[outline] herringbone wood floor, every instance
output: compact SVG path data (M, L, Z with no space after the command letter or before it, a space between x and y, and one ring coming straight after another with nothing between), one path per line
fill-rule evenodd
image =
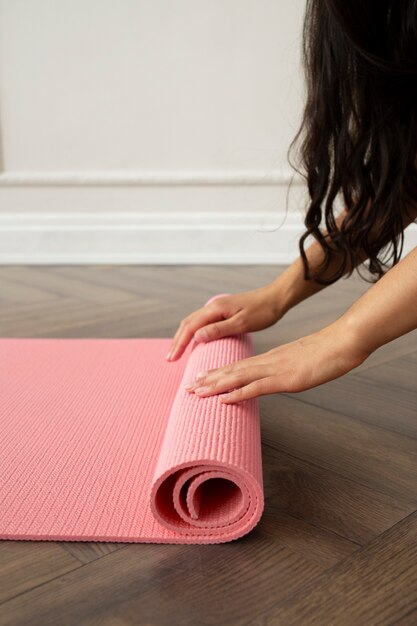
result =
M361 368L342 379L298 395L270 396L261 400L266 510L258 527L242 540L219 546L125 545L119 544L0 542L0 624L6 626L129 625L280 625L355 626L381 624L417 625L417 332L380 349ZM265 283L280 271L272 267L0 267L1 336L68 337L117 337L172 336L180 319L217 292L235 292ZM330 288L294 309L276 327L255 335L255 348L259 352L312 331L334 319L368 286L354 277Z

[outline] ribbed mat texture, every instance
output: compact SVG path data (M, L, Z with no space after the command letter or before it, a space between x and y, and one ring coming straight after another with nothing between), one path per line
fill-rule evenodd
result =
M233 405L222 404L217 396L200 398L185 391L184 385L199 373L252 355L252 343L249 335L239 335L204 344L192 343L178 362L168 363L165 358L171 344L170 339L0 339L0 539L103 541L171 543L219 543L235 539L249 532L257 524L263 509L263 492L258 401L252 400Z

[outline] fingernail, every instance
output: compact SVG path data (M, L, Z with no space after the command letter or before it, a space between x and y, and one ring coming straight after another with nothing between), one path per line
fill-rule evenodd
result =
M192 381L191 383L187 383L184 387L185 390L188 391L194 388L194 384Z
M208 372L207 371L203 371L198 373L197 374L195 378L196 381L201 379L207 376Z
M170 360L172 353L172 351L170 351L166 356L166 360Z
M195 393L200 395L201 394L207 393L210 389L208 386L200 386L202 387L197 387L194 391Z
M226 393L228 394L221 394L220 397L220 401L226 401L230 399L232 395L231 393Z
M207 341L208 337L207 336L207 331L203 330L200 330L199 332L194 335L194 339L197 343L199 342L203 342Z

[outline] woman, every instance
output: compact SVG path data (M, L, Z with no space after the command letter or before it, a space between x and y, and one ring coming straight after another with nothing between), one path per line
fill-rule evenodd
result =
M234 334L263 329L277 322L293 306L344 276L348 276L366 260L373 286L338 319L319 331L260 355L208 372L203 372L187 388L201 397L220 393L222 402L231 403L270 393L303 391L341 376L359 365L378 348L417 327L417 248L400 261L404 230L417 216L417 0L308 0L304 25L303 56L307 86L307 99L302 124L293 145L300 140L302 164L308 186L310 200L305 219L306 230L300 241L300 258L272 283L252 291L220 298L185 317L176 333L168 360L178 359L192 338L204 342ZM336 211L335 200L342 199L343 210ZM306 250L307 237L315 240Z

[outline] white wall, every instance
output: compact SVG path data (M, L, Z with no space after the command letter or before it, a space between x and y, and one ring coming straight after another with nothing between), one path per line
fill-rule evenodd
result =
M292 172L286 161L286 151L299 123L303 88L299 65L299 48L304 0L55 0L0 0L0 113L3 172L0 176L0 262L289 262L295 255L306 191L296 185L289 199L290 215L285 219L286 195Z

